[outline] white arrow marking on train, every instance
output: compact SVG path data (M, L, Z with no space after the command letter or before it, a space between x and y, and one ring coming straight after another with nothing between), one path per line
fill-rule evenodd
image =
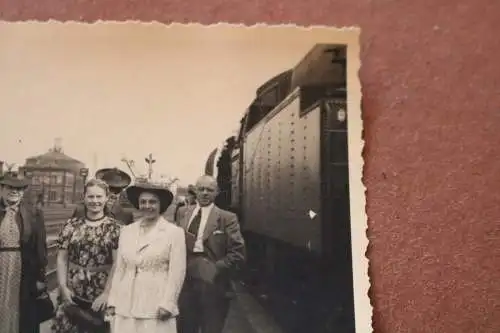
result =
M308 213L310 218L312 219L317 215L314 211L310 210L309 211Z

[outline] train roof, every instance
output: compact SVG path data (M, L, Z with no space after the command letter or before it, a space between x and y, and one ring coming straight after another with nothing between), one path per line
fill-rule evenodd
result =
M258 96L265 92L270 88L275 86L275 85L280 83L283 84L290 84L292 79L293 71L292 69L289 69L275 76L267 81L259 87L258 87L256 91L256 95Z
M345 45L331 44L316 44L302 59L293 69L291 81L291 91L298 87L309 85L328 84L332 84L345 85L345 68L347 47Z
M336 44L316 44L309 51L298 63L296 66L273 77L257 88L255 98L247 109L241 120L241 125L239 135L239 139L249 129L253 127L262 117L273 109L286 99L286 97L299 87L319 87L324 86L337 87L340 89L345 88L346 82L346 56L347 46Z
M279 84L284 89L281 93L285 96L298 87L307 85L318 84L341 84L345 83L345 79L343 71L343 66L346 60L346 45L332 44L317 44L292 68L276 75L257 88L255 102L262 94L266 93L269 89L274 87Z

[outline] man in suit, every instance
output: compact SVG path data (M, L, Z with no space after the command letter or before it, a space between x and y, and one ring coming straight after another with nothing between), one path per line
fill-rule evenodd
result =
M226 317L229 309L232 273L243 264L245 257L245 244L241 232L237 216L233 213L221 209L213 204L218 192L217 181L211 176L201 176L196 183L196 205L183 208L180 223L186 234L187 260L187 270L185 284L179 299L180 313L178 324L180 333L198 333L201 328L201 333L221 333L224 327Z
M106 213L125 225L127 225L133 222L133 215L132 211L127 211L120 205L120 195L125 188L131 183L131 179L129 175L123 171L116 168L105 168L97 171L95 177L104 181L109 185L110 193L106 208ZM83 203L79 203L73 213L72 217L81 217L85 216L85 207Z

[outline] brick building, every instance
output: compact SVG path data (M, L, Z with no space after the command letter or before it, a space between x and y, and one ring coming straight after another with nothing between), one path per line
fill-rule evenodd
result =
M84 163L64 154L61 145L56 142L53 148L46 153L36 156L28 157L25 162L25 165L19 168L19 174L31 179L30 195L32 202L42 201L44 205L52 206L57 205L65 205L75 203L83 198L84 179L80 175L81 170L86 168Z

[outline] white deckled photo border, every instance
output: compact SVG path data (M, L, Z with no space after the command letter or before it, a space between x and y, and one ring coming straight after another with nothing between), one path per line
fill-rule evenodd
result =
M32 20L23 22L0 22L0 37L4 28L15 25L35 26L44 25L62 25L66 28L81 26L85 25L97 29L103 25L144 25L155 26L155 29L178 29L183 32L190 30L192 34L196 34L197 29L211 29L230 34L237 35L238 30L252 29L259 30L274 30L288 33L292 36L297 35L307 35L317 43L334 44L342 44L347 45L347 102L348 122L347 127L348 141L350 222L351 233L355 323L357 333L372 332L372 308L369 296L370 281L368 273L368 260L366 253L368 244L365 187L362 181L364 163L362 154L364 145L364 141L362 137L363 129L361 106L362 89L358 73L361 67L360 52L360 41L361 29L357 27L307 26L300 26L292 24L272 25L261 23L250 26L241 24L220 23L209 25L205 25L197 23L183 24L179 23L163 24L158 22L118 21L98 21L93 23L67 22L60 22L52 20L41 22Z

